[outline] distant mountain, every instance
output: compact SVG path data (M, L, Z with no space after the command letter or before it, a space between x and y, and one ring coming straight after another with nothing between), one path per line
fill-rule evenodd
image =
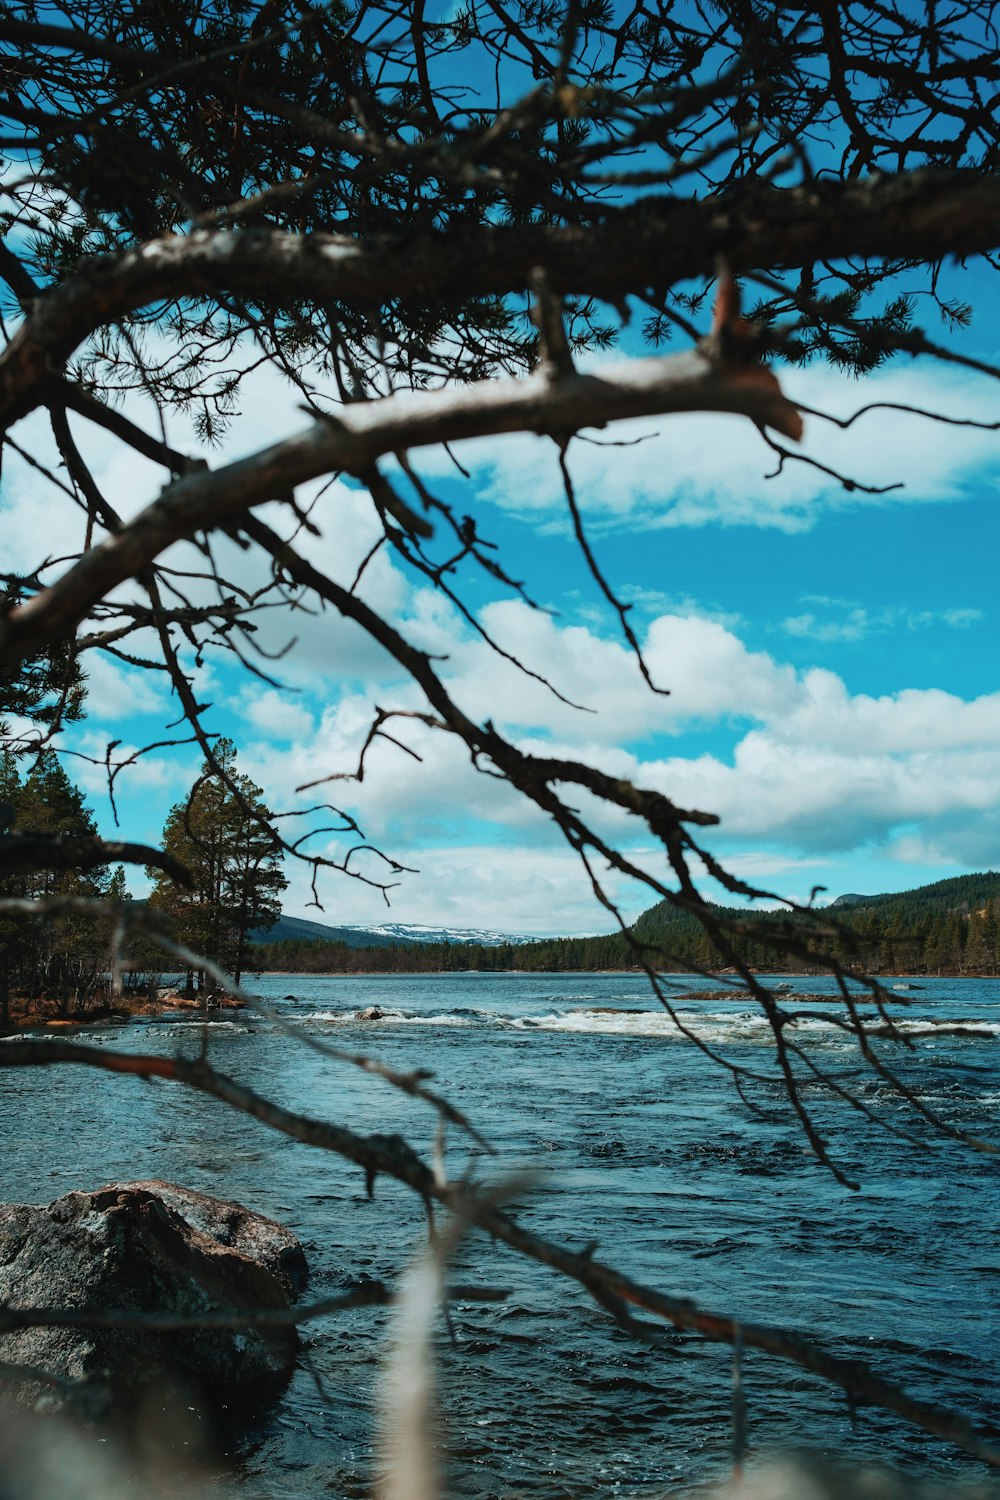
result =
M284 941L322 941L344 944L352 949L420 944L465 943L494 947L506 944L521 945L534 942L536 938L481 929L457 929L425 926L417 924L385 923L362 926L333 926L306 919L282 916L270 929L253 931L250 935L252 942L268 944Z
M458 929L426 926L418 924L385 923L368 926L344 929L359 934L361 940L370 943L374 941L397 944L414 943L438 944L443 943L470 943L488 947L507 945L522 945L538 941L537 937L498 932L491 929Z

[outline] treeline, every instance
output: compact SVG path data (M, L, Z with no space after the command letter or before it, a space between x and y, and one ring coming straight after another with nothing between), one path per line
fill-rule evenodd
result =
M729 939L738 959L753 969L808 973L822 970L821 953L832 953L850 972L1000 975L1000 875L992 874L961 878L896 896L861 898L819 912L800 932L806 955L797 959L780 950L775 942L788 919L782 913L729 911L742 929ZM249 964L258 970L310 973L443 972L455 971L564 972L638 968L635 952L622 934L489 946L467 943L420 944L357 948L338 942L298 939L254 946ZM653 966L667 973L691 969L719 970L729 965L702 926L690 915L662 903L640 916L632 930Z
M257 786L237 771L235 746L221 739L215 747L216 761L226 774L226 783L205 763L188 796L169 811L163 835L163 847L189 874L182 886L156 867L147 871L154 884L147 906L159 926L177 942L240 979L245 971L249 931L269 928L280 912L279 897L286 884L277 843L267 827L268 812ZM47 902L51 910L35 919L0 912L0 1030L31 1016L75 1020L110 1002L115 920L112 909L129 900L123 867L85 870L38 868L0 878L0 896ZM25 772L10 749L0 752L0 855L14 852L25 836L38 835L56 842L97 837L96 821L54 752L43 751ZM152 997L163 970L176 970L176 959L149 936L141 933L127 939L118 955L124 998L129 1003ZM192 969L187 974L186 989L207 998L218 987L212 973ZM110 914L96 919L72 908L76 898L107 900Z
M987 903L1000 897L1000 873L988 871L952 877L899 893L862 896L853 894L841 896L829 909L833 915L843 914L847 908L878 910L892 909L902 921L912 922L923 916L933 916L952 911L968 915L985 907Z
M258 972L283 971L298 973L418 973L471 971L494 972L504 971L555 972L562 970L607 969L627 967L624 940L619 936L549 940L539 943L486 945L456 942L400 944L360 947L318 939L293 939L253 945L249 965Z
M732 948L742 962L759 971L817 972L822 968L821 955L830 954L849 971L878 974L909 973L997 975L1000 971L1000 876L993 874L940 883L933 897L925 897L926 888L901 894L866 898L818 911L808 924L796 924L807 954L801 958L779 953L773 940L779 930L790 925L782 913L756 912L728 913L739 918L742 930L731 938ZM716 969L724 962L707 933L688 915L657 907L642 915L634 929L637 937L702 968Z
M0 1027L9 1026L12 996L28 996L49 1002L60 1019L82 1014L104 995L106 975L111 964L112 920L96 921L65 909L63 914L30 921L23 916L0 913ZM78 789L72 784L53 752L42 753L23 778L14 755L5 749L0 756L0 838L15 833L74 839L96 836L96 825ZM0 896L60 902L80 898L126 899L124 869L104 866L85 871L38 869L0 879Z

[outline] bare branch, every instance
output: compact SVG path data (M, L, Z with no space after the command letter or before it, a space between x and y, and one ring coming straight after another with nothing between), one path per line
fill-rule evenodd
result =
M0 840L0 879L35 869L61 870L92 869L115 863L150 865L164 870L174 879L186 887L191 886L191 875L182 865L161 850L137 843L68 836L51 836L15 831L7 832Z

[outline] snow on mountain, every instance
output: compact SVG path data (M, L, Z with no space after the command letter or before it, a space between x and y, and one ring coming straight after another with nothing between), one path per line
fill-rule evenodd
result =
M535 937L498 932L490 929L457 929L416 924L386 923L366 925L328 925L308 919L283 916L268 931L256 930L250 935L254 942L271 943L287 940L321 940L344 943L350 947L380 946L422 943L474 943L492 947L507 943L519 945L539 940Z
M474 943L486 946L496 946L507 943L518 945L540 940L535 937L500 932L484 929L467 929L437 928L414 924L385 923L351 928L344 930L367 934L400 943Z

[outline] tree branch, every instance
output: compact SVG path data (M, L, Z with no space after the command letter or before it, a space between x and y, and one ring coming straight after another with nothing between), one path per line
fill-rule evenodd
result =
M51 836L13 831L0 838L0 879L38 869L57 870L77 870L92 869L115 863L151 865L162 869L189 889L192 878L186 868L161 850L136 843L64 836Z
M11 667L45 642L64 638L109 590L143 571L165 548L182 539L226 524L251 507L287 494L298 485L334 470L363 476L379 458L396 451L509 432L561 435L627 418L702 410L741 414L761 424L783 427L794 408L778 389L746 382L744 370L731 370L708 353L695 350L672 356L634 360L605 367L599 374L575 373L553 381L544 374L429 392L405 392L376 401L352 403L304 432L218 470L193 471L166 488L158 499L115 535L85 554L63 577L0 621L0 666Z
M0 424L6 427L38 405L45 384L92 331L161 300L237 295L270 306L289 307L304 299L368 310L401 294L424 304L449 303L460 285L462 300L523 291L536 267L544 267L554 292L597 297L613 303L699 275L721 255L733 270L792 267L850 256L935 260L948 254L965 255L1000 248L1000 179L974 170L927 170L844 183L823 180L784 190L765 184L740 185L709 199L646 199L581 226L490 227L419 235L369 236L364 241L321 233L298 235L256 229L237 232L200 231L150 241L140 247L83 261L78 272L42 296L0 358Z

